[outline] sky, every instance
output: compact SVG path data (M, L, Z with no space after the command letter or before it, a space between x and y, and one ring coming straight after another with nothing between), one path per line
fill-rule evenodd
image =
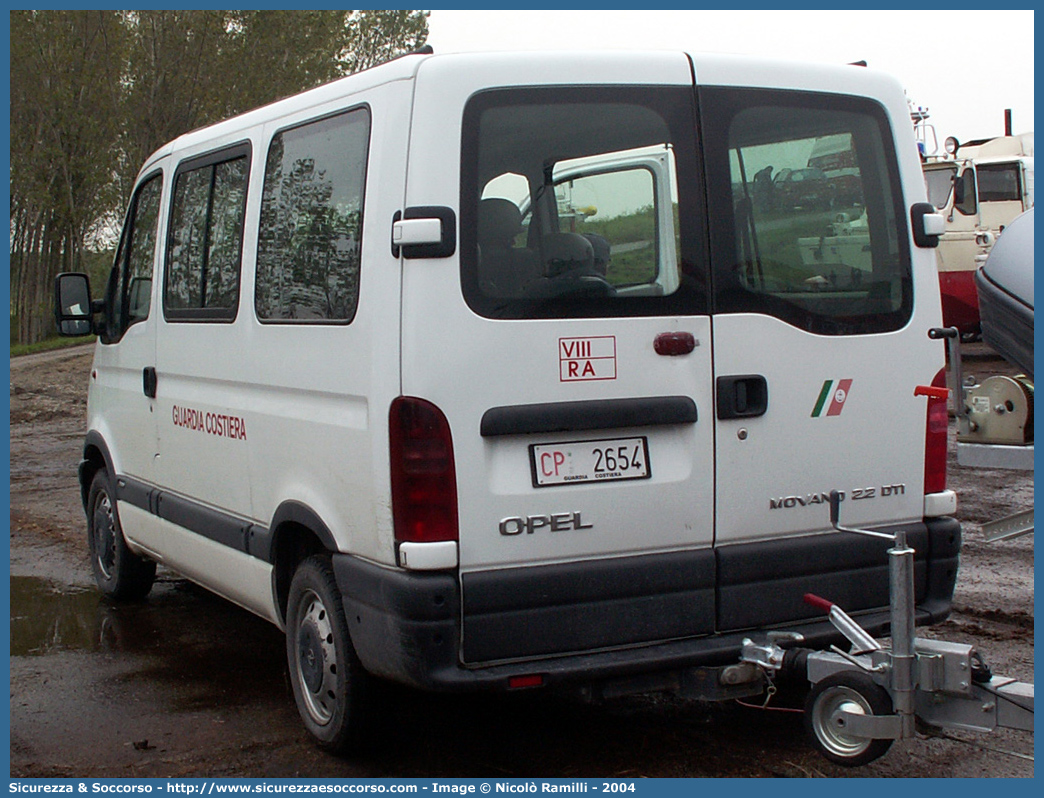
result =
M941 152L944 139L951 134L962 141L1004 134L1004 109L1012 109L1014 134L1034 131L1034 11L907 10L833 11L715 11L693 10L643 11L590 10L586 11L465 11L433 10L429 16L429 42L437 53L484 50L609 49L643 49L744 54L829 63L867 62L869 67L890 73L902 83L914 104L928 109Z

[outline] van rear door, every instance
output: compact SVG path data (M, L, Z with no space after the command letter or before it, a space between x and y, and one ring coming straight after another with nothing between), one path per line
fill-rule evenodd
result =
M843 491L842 522L864 529L923 520L925 400L914 395L915 386L930 384L942 364L939 348L926 334L940 319L932 251L913 248L898 159L914 143L894 134L888 113L879 100L807 91L719 87L699 89L709 194L715 293L714 352L717 400L717 527L720 631L791 621L814 613L801 602L804 592L817 592L851 610L887 606L887 545L844 534L818 535L830 531L828 501L831 490ZM919 558L925 555L925 540L916 537Z
M444 207L459 217L459 244L449 258L403 258L402 393L433 403L445 414L452 436L459 510L459 567L463 596L463 660L473 664L613 648L714 632L713 489L713 402L708 285L696 149L694 97L689 63L683 55L484 58L482 71L471 69L467 57L425 60L418 72L405 209Z

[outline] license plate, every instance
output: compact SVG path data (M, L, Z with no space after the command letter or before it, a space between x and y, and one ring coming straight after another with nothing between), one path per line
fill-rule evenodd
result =
M580 483L607 482L649 478L651 473L649 461L647 437L565 442L561 443L535 444L529 447L534 488Z

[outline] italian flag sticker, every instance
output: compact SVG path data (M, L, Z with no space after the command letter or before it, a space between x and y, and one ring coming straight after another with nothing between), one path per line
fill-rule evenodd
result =
M836 382L828 379L824 382L812 413L810 417L817 418L823 416L836 416L841 414L852 384L853 379L843 379ZM824 414L824 407L827 408Z

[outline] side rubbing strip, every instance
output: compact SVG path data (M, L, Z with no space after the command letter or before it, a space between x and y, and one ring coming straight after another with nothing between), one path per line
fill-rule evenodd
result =
M265 528L153 487L129 477L122 476L117 478L117 498L132 505L213 541L271 563L271 531Z
M147 512L154 512L152 501L155 490L147 485L125 477L118 477L116 483L116 491L117 499L128 503Z
M480 432L483 437L524 434L559 432L695 423L697 419L697 408L693 400L686 396L661 397L555 403L498 407L487 410L481 419Z

